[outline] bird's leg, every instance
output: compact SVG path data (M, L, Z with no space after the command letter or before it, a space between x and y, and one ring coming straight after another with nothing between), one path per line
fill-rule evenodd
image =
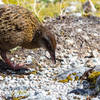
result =
M1 56L7 65L8 64L12 69L16 70L21 69L21 67L25 64L17 64L17 65L13 63L11 63L11 61L7 58L6 53L7 52L1 51Z

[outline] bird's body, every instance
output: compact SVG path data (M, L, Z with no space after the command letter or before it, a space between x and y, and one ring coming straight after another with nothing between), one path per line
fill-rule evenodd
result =
M25 44L25 42L28 43L26 42L31 42L35 34L34 30L35 31L39 26L39 23L35 17L34 18L33 14L26 9L22 7L13 5L9 6L10 5L1 5L0 8L0 48L4 50L8 50L13 48L19 45Z
M7 62L6 60L9 60L4 58L6 58L4 54L11 49L16 47L17 46L21 46L28 49L40 48L41 47L46 48L49 52L52 57L52 53L55 52L56 44L55 38L53 34L51 34L51 32L45 27L41 24L33 14L33 13L26 9L22 7L14 5L0 5L0 49L2 58L6 61L5 62L9 64L10 66L9 61ZM55 54L54 55L55 57Z

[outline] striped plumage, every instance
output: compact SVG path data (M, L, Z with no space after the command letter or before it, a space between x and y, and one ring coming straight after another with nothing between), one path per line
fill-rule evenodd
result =
M40 48L41 47L46 48L49 52L51 56L51 57L55 62L55 55L56 41L54 36L48 29L48 28L43 26L37 19L33 14L33 13L26 9L22 7L14 5L0 5L0 49L2 58L4 59L7 64L8 64L12 67L16 69L17 69L17 66L19 70L19 65L14 66L7 58L6 56L6 52L13 48L17 46L21 46L28 49Z

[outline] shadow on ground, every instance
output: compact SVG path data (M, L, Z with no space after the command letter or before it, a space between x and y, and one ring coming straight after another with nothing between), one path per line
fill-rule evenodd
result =
M30 69L24 68L22 68L18 70L14 70L9 67L6 63L1 60L0 61L0 73L6 74L10 75L8 74L19 74L17 75L24 74L28 74L29 70Z
M93 89L86 88L88 89L84 88L80 89L81 88L76 88L78 89L75 89L69 92L68 94L69 94L73 93L77 95L80 95L84 96L82 95L86 96L87 95L91 97L95 97L100 93L97 91L96 90L95 88Z

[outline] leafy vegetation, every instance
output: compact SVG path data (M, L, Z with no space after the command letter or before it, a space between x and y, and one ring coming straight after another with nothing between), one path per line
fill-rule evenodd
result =
M41 20L42 20L47 16L54 17L62 14L64 10L65 9L70 6L71 6L71 2L80 2L76 4L78 5L74 5L77 6L77 10L74 12L81 12L82 14L82 6L81 8L82 4L87 0L2 0L4 3L9 4L13 4L20 5L27 8L35 13L37 17ZM92 0L92 1L95 6L97 10L97 13L94 15L100 16L100 1L98 0Z

